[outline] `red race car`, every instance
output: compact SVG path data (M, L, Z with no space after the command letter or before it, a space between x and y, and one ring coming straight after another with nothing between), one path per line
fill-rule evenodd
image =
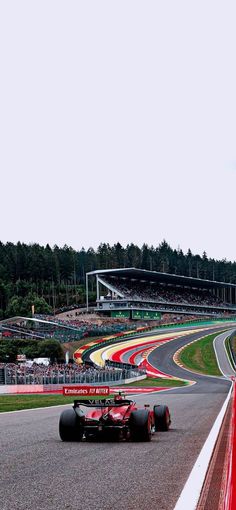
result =
M170 413L167 405L155 405L152 409L148 404L139 409L133 400L129 400L117 394L113 399L91 400L75 400L72 409L64 410L60 416L59 429L60 438L64 441L80 441L83 439L90 440L88 439L119 440L150 441L153 434L157 431L168 431L171 421Z

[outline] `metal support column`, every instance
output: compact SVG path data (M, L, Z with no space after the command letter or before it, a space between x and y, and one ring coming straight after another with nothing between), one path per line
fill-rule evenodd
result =
M88 312L89 305L88 290L88 275L86 272L86 306Z
M97 301L98 301L100 296L99 295L99 284L98 275L96 275L96 281L97 295Z

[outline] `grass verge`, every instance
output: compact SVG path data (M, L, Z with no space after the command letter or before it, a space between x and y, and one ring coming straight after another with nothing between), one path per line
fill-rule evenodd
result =
M58 405L63 405L73 403L76 397L66 397L62 395L9 395L0 396L0 413L4 412L28 409L40 408ZM103 397L91 397L94 399L98 399ZM78 397L81 399L86 399L86 397Z
M125 385L126 386L133 387L131 386L138 387L177 387L184 386L189 383L182 380L175 379L157 378L148 378L142 380L130 383Z
M179 358L180 361L187 369L207 375L222 376L218 366L213 346L213 341L215 337L219 335L219 331L215 334L211 334L206 337L196 341L189 345L184 348L181 352Z
M2 395L0 398L0 413L4 412L45 407L68 404L73 403L75 397L66 397L62 395ZM168 387L183 386L187 384L183 381L174 379L154 378L147 378L147 379L139 381L124 386L133 387L156 387L154 386ZM95 398L103 398L101 397L92 397ZM109 397L113 396L111 394ZM83 398L86 400L86 397Z

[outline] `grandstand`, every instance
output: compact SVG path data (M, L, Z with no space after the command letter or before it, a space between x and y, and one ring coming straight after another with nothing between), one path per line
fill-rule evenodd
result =
M3 332L12 333L12 336L17 336L21 338L36 338L41 339L54 338L60 341L70 341L70 339L76 340L82 338L83 334L82 330L70 324L70 325L58 320L54 320L50 317L43 316L38 318L36 317L25 317L15 316L17 317L8 318L0 321L0 333L5 336Z
M113 317L123 317L128 319L145 320L159 320L163 313L221 317L227 315L236 315L236 285L230 283L213 281L164 273L133 268L126 268L122 269L99 270L86 273L86 288L87 310L89 307L88 294L89 282L91 278L96 278L97 300L97 312Z
M119 321L110 319L103 322L97 315L94 319L81 320L75 319L63 320L57 317L43 316L38 315L33 317L25 317L17 316L0 321L0 337L11 337L26 338L45 339L54 338L62 343L81 340L81 339L89 336L93 337L106 335L126 331L130 326L127 321L121 320Z

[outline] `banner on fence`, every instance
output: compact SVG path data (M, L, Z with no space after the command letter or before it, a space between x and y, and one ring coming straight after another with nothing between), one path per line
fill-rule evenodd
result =
M109 395L110 391L110 390L109 386L82 386L76 385L78 386L73 386L69 385L71 386L63 386L63 395L66 396L105 396Z

